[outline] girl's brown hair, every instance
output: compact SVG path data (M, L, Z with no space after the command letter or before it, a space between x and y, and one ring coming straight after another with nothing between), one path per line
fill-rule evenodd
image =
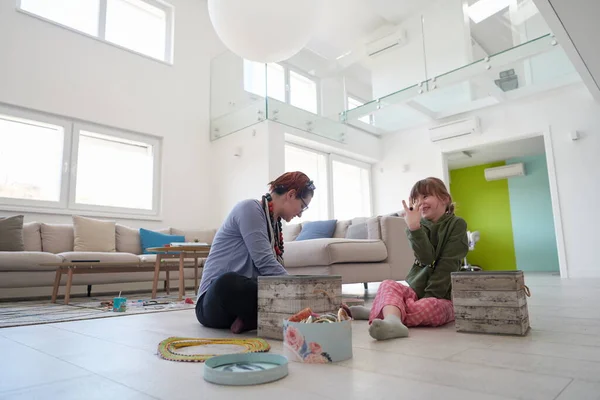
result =
M280 176L269 184L271 193L275 193L281 195L286 193L291 190L295 190L298 198L306 199L306 198L314 196L314 190L316 189L312 180L305 174L299 171L287 172Z
M446 213L450 214L454 214L455 204L452 202L452 198L447 189L443 181L434 177L428 177L428 178L418 181L411 190L409 200L411 206L415 204L419 196L434 196L443 201L447 201Z

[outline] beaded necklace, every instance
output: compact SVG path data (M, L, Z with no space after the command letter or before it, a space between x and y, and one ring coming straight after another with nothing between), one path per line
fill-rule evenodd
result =
M268 231L271 244L275 255L278 261L282 265L284 265L283 257L284 249L284 243L283 238L281 217L274 218L273 205L273 200L271 195L267 192L262 198L263 207L267 221Z

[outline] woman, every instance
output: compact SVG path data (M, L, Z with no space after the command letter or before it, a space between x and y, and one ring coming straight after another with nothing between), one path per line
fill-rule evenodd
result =
M370 324L369 333L374 339L381 340L408 336L408 326L440 326L454 320L453 305L451 301L451 273L459 270L462 262L468 251L467 224L463 219L454 215L454 203L443 182L439 179L430 177L416 183L412 188L409 199L410 207L403 201L408 239L415 255L415 261L406 279L408 286L389 280L383 282L380 286L371 309L360 306L351 307L352 314L355 319L369 319Z
M269 193L265 194L260 201L251 199L242 201L234 207L216 234L208 257L204 266L196 308L196 315L199 322L206 327L223 329L229 327L235 334L257 328L257 277L283 275L288 274L283 265L283 254L284 250L281 220L289 222L296 216L300 217L308 207L314 194L315 187L312 181L302 172L288 172L269 183L270 187Z

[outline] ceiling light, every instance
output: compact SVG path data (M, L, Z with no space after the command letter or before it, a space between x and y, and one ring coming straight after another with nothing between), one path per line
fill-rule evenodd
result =
M505 8L516 2L516 0L480 0L475 3L467 8L467 12L470 18L473 22L477 24L495 14Z

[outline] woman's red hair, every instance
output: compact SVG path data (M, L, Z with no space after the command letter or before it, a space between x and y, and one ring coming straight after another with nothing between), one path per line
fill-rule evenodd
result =
M315 188L313 183L307 175L299 171L287 172L280 176L269 184L270 188L270 192L278 194L284 194L291 190L295 190L297 194L297 197L305 198L313 196Z

